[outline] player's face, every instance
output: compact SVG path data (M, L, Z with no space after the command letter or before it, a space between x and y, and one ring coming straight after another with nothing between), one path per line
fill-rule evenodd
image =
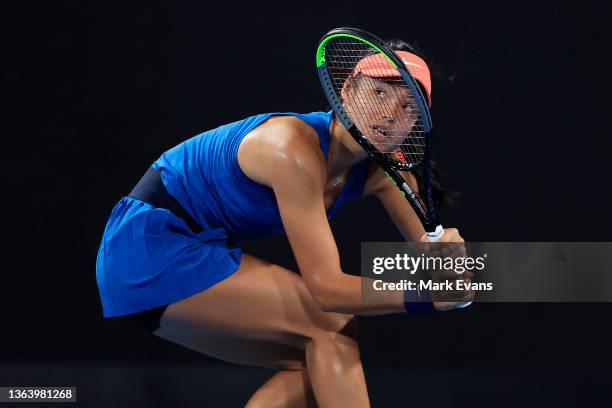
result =
M418 118L418 111L416 103L409 90L398 79L398 85L393 85L393 81L390 77L384 81L379 79L362 76L355 79L342 91L345 108L348 114L365 136L380 152L392 152L402 143L412 130Z

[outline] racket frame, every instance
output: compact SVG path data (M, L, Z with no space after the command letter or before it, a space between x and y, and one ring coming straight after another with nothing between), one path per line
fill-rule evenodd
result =
M419 218L430 240L434 240L443 234L443 229L438 220L432 189L432 172L431 168L433 129L430 113L426 100L417 82L409 72L401 58L382 41L372 34L357 28L342 27L332 30L322 37L316 52L316 63L319 76L325 94L335 114L351 135L381 167L385 173L393 182L412 207ZM329 40L340 37L346 37L363 42L380 53L397 69L416 101L423 124L423 134L425 138L424 154L423 159L419 164L403 163L392 160L387 155L380 152L374 146L360 131L343 108L342 102L334 88L328 68L325 61L325 47ZM423 169L422 182L424 207L418 197L398 171L410 170L420 165Z

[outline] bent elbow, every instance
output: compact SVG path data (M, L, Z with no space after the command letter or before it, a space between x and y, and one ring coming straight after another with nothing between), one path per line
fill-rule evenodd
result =
M339 308L337 304L332 301L332 299L324 298L317 298L316 301L321 311L326 312L337 312Z
M341 297L339 291L332 285L317 285L311 292L312 296L320 310L324 312L339 312L342 308Z

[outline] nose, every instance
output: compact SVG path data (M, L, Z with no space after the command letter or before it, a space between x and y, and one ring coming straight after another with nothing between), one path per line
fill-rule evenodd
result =
M395 119L393 117L385 116L384 119L385 120L387 124L393 124L395 123Z

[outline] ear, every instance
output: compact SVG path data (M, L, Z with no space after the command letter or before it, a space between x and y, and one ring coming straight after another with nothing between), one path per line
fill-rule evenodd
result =
M343 101L346 101L351 89L352 84L351 77L348 77L345 81L343 85L340 93Z

